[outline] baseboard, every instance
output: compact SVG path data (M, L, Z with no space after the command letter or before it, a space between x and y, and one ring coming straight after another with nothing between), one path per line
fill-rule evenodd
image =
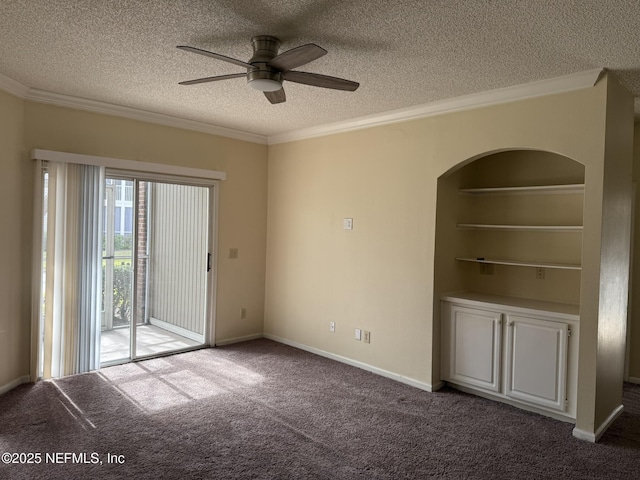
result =
M188 338L199 343L204 343L204 336L196 333L189 330L158 319L153 317L149 319L150 324L171 332L186 338Z
M215 346L222 346L229 345L242 342L263 338L263 334L254 334L250 335L221 340L215 340Z
M631 377L631 376L625 381L629 382L627 383L640 384L640 378L638 377Z
M581 440L584 440L592 443L596 443L611 425L623 411L624 409L623 405L619 405L619 406L615 408L609 416L600 426L594 433L589 432L582 430L577 427L573 429L573 436Z
M0 386L0 395L1 395L9 391L22 384L29 383L31 380L30 376L22 376L2 386Z
M270 334L264 334L262 337L287 345L327 358L362 369L381 376L392 379L405 384L430 392L436 391L444 385L440 381L436 385L432 385L375 367L368 364L312 347Z

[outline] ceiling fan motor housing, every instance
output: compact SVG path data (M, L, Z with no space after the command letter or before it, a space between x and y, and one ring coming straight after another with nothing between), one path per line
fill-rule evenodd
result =
M279 48L281 44L280 40L274 37L265 35L254 36L251 41L254 53L252 57L248 62L256 68L247 70L247 81L252 88L262 91L276 91L282 88L282 73L267 64L271 59L277 56Z

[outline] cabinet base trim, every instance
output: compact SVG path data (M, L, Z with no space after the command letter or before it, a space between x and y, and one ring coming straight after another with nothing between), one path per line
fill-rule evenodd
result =
M623 411L624 409L623 405L618 405L609 416L600 426L594 433L590 432L577 428L577 427L573 429L573 436L581 440L587 441L592 443L596 443L611 425Z
M265 333L262 337L284 344L337 361L349 365L365 370L370 372L417 388L429 392L433 392L438 390L444 386L444 382L438 382L433 385L422 382L361 362L329 352L302 344L277 336Z
M627 382L635 384L640 384L640 377L629 377L627 381Z
M489 400L496 401L507 404L519 409L532 412L569 423L575 423L575 419L573 417L556 412L551 411L543 408L539 408L534 406L509 399L508 397L460 385L447 381L446 385L454 389L481 397Z

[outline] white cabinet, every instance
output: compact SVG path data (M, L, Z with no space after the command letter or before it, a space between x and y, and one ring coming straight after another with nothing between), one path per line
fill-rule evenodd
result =
M563 322L543 320L535 317L509 314L506 319L507 333L506 372L506 380L504 392L508 397L560 411L565 411L566 392L567 350L569 325Z
M445 296L442 301L442 378L453 386L519 406L566 419L575 419L577 374L577 336L579 321L577 306L478 294L467 293Z
M500 390L501 336L501 314L493 312L452 305L450 317L450 333L449 347L451 355L449 378L454 381L496 392Z

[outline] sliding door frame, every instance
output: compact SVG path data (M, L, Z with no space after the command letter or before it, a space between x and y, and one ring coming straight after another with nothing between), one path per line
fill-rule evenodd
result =
M43 240L44 228L43 224L44 202L44 179L46 162L39 158L34 158L35 162L34 175L34 209L33 224L32 275L31 330L30 367L30 379L33 383L41 377L40 361L43 357L41 337L43 333L41 325L42 313L42 286L43 276L42 269L44 259L43 254Z
M188 177L140 172L133 172L117 169L107 168L105 176L112 179L132 181L134 185L133 194L132 237L138 239L139 217L139 182L162 183L204 188L208 188L208 211L207 252L211 261L211 267L206 276L205 314L203 336L204 340L203 344L198 346L141 356L137 354L137 319L135 314L138 310L136 290L139 282L138 273L138 250L136 241L132 250L132 289L131 310L133 314L130 325L130 336L129 359L120 361L108 362L105 366L141 360L152 357L192 350L208 346L215 345L215 323L217 280L217 243L218 196L219 180L194 179Z
M107 176L124 176L141 180L154 181L204 187L209 187L209 227L208 250L211 256L211 270L207 272L207 298L204 331L205 345L215 345L216 304L218 261L218 213L220 181L226 180L226 172L114 158L38 149L33 149L30 156L34 163L34 201L32 265L31 346L30 376L33 383L40 378L39 362L41 357L40 348L42 333L40 325L42 301L43 228L43 169L49 161L105 166ZM137 208L134 208L134 228L137 233ZM138 259L134 247L134 261ZM136 273L134 268L134 282Z

